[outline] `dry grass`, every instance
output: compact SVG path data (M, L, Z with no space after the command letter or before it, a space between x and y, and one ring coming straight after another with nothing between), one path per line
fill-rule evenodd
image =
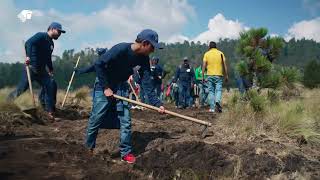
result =
M287 138L295 138L303 136L308 142L315 143L320 143L320 93L319 89L309 90L305 89L299 98L294 98L287 101L285 100L280 100L274 103L275 94L269 95L273 98L269 98L267 92L262 92L261 97L268 97L263 111L257 111L252 105L252 101L244 101L240 99L240 95L235 92L230 93L227 98L225 98L224 102L228 109L228 111L220 116L218 120L218 126L221 126L227 132L233 132L237 138L247 138L255 135L266 134L272 138L286 137Z
M3 88L1 89L0 90L0 103L5 102L8 95L13 89L11 88Z
M62 90L58 90L57 93L57 98L56 96L57 100L57 105L61 105L63 101L66 91Z
M14 101L15 104L21 108L19 109L27 109L34 106L33 103L32 98L29 92L30 91L27 91L25 92L17 98ZM36 106L39 105L38 99L36 95L37 94L34 94L36 103Z
M12 102L21 109L27 109L31 107L33 107L32 99L30 94L29 89L26 91ZM2 88L4 89L0 89L0 104L11 104L13 103L6 102L6 99L10 92L11 92L15 89L11 88ZM37 99L38 101L37 95L38 97L37 90L34 90L34 94L36 102L37 105L38 103ZM9 110L8 107L7 110Z
M21 112L20 108L18 106L12 102L6 102L4 101L0 103L0 112L5 112L16 113Z
M68 97L66 101L66 104L79 106L84 107L87 109L91 108L92 104L92 98L90 94L91 90L89 87L85 86L68 93L70 94L68 96ZM62 102L66 92L64 91L59 90L57 96L57 102L60 102L60 105Z
M13 89L11 88L2 88L4 89L0 89L0 112L4 112L17 113L21 112L21 108L17 103L13 102L7 102L6 99L9 94Z
M91 108L92 100L90 93L90 91L91 91L89 87L83 87L71 92L70 91L66 102L66 104L72 105L76 105L78 106ZM21 109L27 109L31 107L33 107L32 99L29 90L28 90L14 100L14 104ZM7 104L6 99L9 93L13 90L15 89L12 88L2 88L4 89L0 89L0 108L5 108L6 104L9 107L5 109L9 110L13 106ZM56 105L59 106L62 102L65 95L66 91L62 90L58 90L57 95L57 101ZM37 90L34 90L34 94L37 107L38 106L39 106Z

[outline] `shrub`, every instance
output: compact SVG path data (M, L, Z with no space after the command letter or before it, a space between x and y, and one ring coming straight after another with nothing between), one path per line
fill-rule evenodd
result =
M270 72L261 74L258 79L259 81L260 86L264 88L271 88L276 89L280 87L281 85L281 76L280 72L278 72L274 70L273 70Z
M254 111L255 112L261 112L265 110L266 103L266 99L263 96L259 95L257 91L253 89L252 89L247 92L247 95L250 102L250 105Z
M304 85L309 88L314 88L319 87L320 83L320 70L319 72L320 67L320 63L316 62L318 61L312 60L314 61L311 61L306 65L304 69L303 82Z
M280 72L282 77L282 81L284 84L285 85L289 87L293 87L293 84L300 81L302 76L301 75L300 71L297 68L293 67L282 67Z
M267 98L272 104L276 104L279 103L280 98L279 93L274 90L268 90L267 94Z

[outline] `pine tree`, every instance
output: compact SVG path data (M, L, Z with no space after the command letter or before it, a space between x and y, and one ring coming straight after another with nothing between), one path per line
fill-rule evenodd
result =
M242 56L242 60L236 64L236 69L241 76L248 79L250 81L256 83L260 87L278 87L280 79L279 77L279 73L275 74L271 72L273 68L272 67L272 63L280 54L281 50L284 45L283 39L278 37L273 37L267 36L268 32L267 28L259 28L255 29L251 29L248 31L240 33L240 38L238 42L236 50Z

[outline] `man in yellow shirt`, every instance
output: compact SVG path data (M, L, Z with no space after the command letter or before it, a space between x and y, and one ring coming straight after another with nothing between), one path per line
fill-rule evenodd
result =
M210 112L215 112L216 109L218 112L222 112L221 101L222 95L222 91L223 77L227 83L228 79L228 73L226 61L224 54L216 48L216 43L211 41L209 44L209 50L205 53L203 59L202 76L203 78L205 74L205 70L207 70L207 84L209 92L208 97L209 102L210 106Z

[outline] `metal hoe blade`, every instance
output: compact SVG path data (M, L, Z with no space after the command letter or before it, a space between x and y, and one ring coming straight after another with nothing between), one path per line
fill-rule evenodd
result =
M208 130L208 126L207 125L203 125L203 127L201 131L201 137L202 139L206 137Z

